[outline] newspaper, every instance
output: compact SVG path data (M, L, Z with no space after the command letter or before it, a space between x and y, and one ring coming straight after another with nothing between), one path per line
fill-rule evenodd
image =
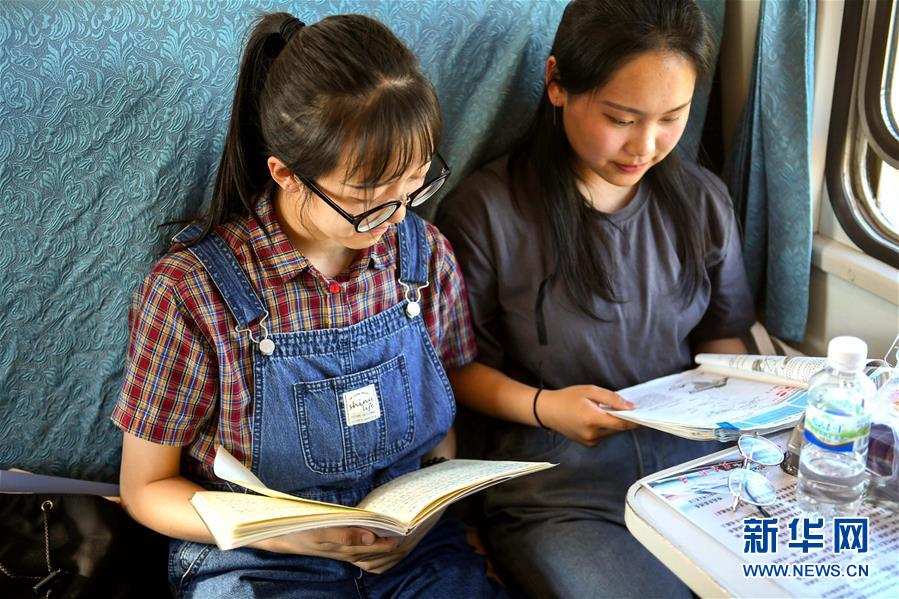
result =
M899 513L864 505L857 516L868 518L867 552L861 553L852 551L834 552L831 521L824 527L826 546L804 553L788 544L796 541L788 523L803 516L795 500L796 480L777 467L755 468L771 481L777 493L777 503L764 508L764 515L757 507L745 504L732 511L733 497L728 489L727 479L732 469L741 467L742 459L735 450L712 462L669 476L647 480L643 485L683 516L744 561L741 567L746 568L747 564L772 565L785 568L778 573L771 569L768 576L788 594L799 597L819 597L830 599L856 597L877 598L896 597L896 587L899 582ZM759 518L778 517L776 552L763 554L747 552L746 532L744 518ZM836 566L844 576L802 576L796 574L810 568L834 574ZM860 572L859 566L867 569L867 576L847 577L850 565Z
M706 372L739 377L766 382L803 388L807 388L809 379L826 366L827 358L800 356L778 356L727 354L711 354L703 353L696 356L695 361Z

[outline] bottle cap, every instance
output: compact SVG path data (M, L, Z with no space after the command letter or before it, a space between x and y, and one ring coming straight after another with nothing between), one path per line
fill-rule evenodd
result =
M867 346L865 342L857 337L847 336L839 336L830 340L828 345L827 356L828 364L834 368L841 371L858 370L862 368L867 360Z

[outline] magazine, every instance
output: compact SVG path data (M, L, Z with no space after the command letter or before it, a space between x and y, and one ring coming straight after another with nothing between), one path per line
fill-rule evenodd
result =
M792 427L805 414L807 381L827 364L824 357L700 354L695 358L700 367L682 373L666 376L618 391L619 395L636 404L635 410L613 412L617 417L686 438L704 440L730 440L744 432L767 433Z

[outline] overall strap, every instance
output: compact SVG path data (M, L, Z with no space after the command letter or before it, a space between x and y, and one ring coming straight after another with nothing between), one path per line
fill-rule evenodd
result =
M399 252L399 279L402 284L418 288L428 285L428 272L430 253L430 249L425 232L425 221L413 212L407 211L405 219L398 224Z
M237 261L231 249L219 235L213 232L204 239L187 249L198 259L207 271L233 317L238 324L238 329L246 329L250 323L268 315L256 291ZM172 238L173 242L185 242L196 237L202 230L198 225L191 225L181 231Z

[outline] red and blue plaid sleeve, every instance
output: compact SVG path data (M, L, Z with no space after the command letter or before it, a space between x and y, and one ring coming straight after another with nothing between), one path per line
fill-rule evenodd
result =
M135 294L129 315L130 343L122 390L111 417L117 427L140 438L166 445L183 446L193 441L199 426L214 412L217 390L217 369L210 355L209 346L182 306L178 291L177 269L164 258L148 276Z
M436 336L439 341L435 345L444 367L449 369L463 366L475 360L477 352L468 308L466 288L462 274L448 240L432 225L428 225L427 230L432 239L432 268L435 273L439 300Z

